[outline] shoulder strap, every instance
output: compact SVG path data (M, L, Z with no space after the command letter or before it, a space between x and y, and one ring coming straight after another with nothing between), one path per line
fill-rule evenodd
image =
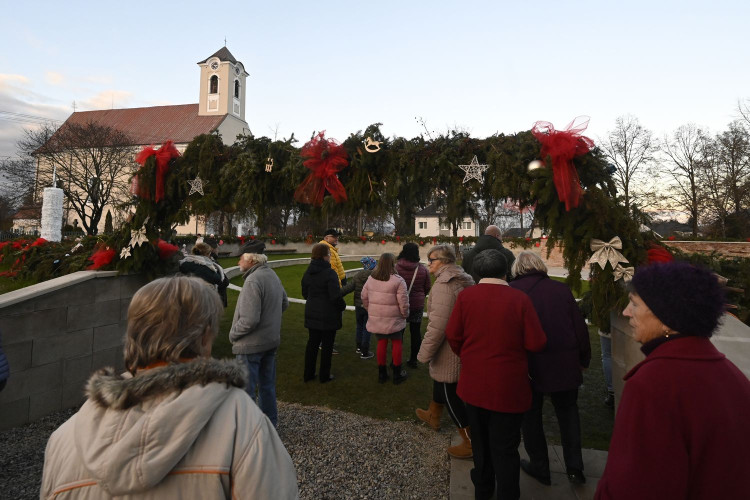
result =
M419 271L419 264L418 264L414 271L414 273L410 284L407 293L410 294L412 288L417 275Z

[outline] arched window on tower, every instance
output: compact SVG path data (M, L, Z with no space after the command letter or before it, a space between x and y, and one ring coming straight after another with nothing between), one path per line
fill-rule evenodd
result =
M239 80L235 80L234 85L234 97L238 99L240 98L240 85Z
M213 75L210 79L210 89L209 93L214 94L218 93L218 77L217 75Z

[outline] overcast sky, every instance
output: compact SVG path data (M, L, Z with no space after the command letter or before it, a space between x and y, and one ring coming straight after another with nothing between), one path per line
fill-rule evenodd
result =
M422 117L430 131L440 133L457 126L477 137L528 130L536 120L547 120L560 129L579 114L592 117L587 134L596 140L613 127L616 117L630 113L659 136L691 121L716 133L736 117L737 100L750 98L750 1L600 1L471 2L426 1L328 2L215 1L153 2L0 1L5 20L0 35L0 157L15 155L15 143L26 128L43 119L65 120L73 109L88 110L199 102L199 62L225 44L248 71L246 119L255 135L287 137L293 132L302 142L318 129L339 140L378 121L386 136L414 137L424 130L414 117Z

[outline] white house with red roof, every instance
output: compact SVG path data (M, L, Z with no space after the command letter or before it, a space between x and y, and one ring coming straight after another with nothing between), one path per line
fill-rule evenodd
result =
M192 104L73 112L60 129L69 124L86 124L91 122L120 130L130 138L135 151L149 145L161 145L164 141L172 140L179 151L183 151L197 135L219 132L225 145L233 144L238 136L251 134L245 118L246 100L246 79L249 75L241 62L237 60L225 46L209 57L197 63L200 69L199 102ZM179 233L202 232L206 229L193 220L186 225L177 228ZM71 209L67 209L64 224L73 224L79 216ZM115 209L110 207L116 220L121 220L123 214L116 214ZM101 218L99 230L103 230L105 218ZM138 166L134 161L133 171L137 170Z

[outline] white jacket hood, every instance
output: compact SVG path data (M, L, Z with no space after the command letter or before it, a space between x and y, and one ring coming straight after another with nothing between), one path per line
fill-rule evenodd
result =
M215 412L229 395L233 387L244 387L245 375L242 367L234 362L201 359L186 363L174 364L139 372L136 377L116 375L111 369L100 371L91 378L87 387L89 399L82 408L74 422L75 445L85 467L104 489L116 496L150 489L162 481L165 477L186 454ZM107 409L125 410L114 412Z

